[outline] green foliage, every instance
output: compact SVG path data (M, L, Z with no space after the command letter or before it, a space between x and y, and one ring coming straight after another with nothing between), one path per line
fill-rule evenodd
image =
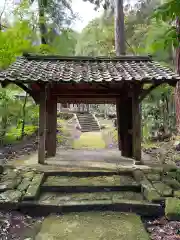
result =
M177 30L173 23L174 22L180 17L180 2L176 0L169 0L159 6L154 12L152 16L152 17L156 19L157 23L164 21L168 26L168 28L164 35L164 42L162 42L162 46L163 44L165 48L166 47L174 45L174 47L175 47L179 46L179 42L178 40L179 38Z
M4 144L11 144L19 141L21 137L21 126L17 127L19 128L13 127L9 128L7 132L4 140ZM37 126L35 126L27 125L26 127L25 125L24 133L25 131L25 136L30 136L37 130Z
M115 54L114 43L114 28L112 24L112 21L107 22L109 21L104 22L102 18L97 18L89 23L87 27L83 29L83 30L78 40L76 50L76 55L100 56L105 55L103 56L113 55Z
M172 38L174 39L173 45L175 45L176 38L175 33L175 27L172 27L168 22L164 22L159 18L158 23L154 18L155 14L151 17L155 8L161 5L159 0L139 1L132 7L129 5L125 6L125 26L127 46L127 54L140 54L144 55L151 54L157 60L168 67L173 65L174 55L173 57ZM164 127L166 131L174 131L175 127L175 113L173 89L166 85L153 90L144 100L142 104L143 120L143 131L144 141L149 141L149 138L157 133L162 126ZM84 28L78 39L76 50L76 55L90 55L88 56L106 55L106 56L115 54L114 47L114 20L112 15L107 16L105 12L101 17L93 20ZM97 6L103 2L104 1L98 1Z
M13 90L9 87L5 89L1 88L0 89L0 140L1 144L7 143L7 139L15 139L19 138L19 135L22 130L22 124L23 120L24 120L26 124L31 126L29 129L26 125L24 131L25 135L30 134L32 127L33 124L34 128L37 128L38 120L38 107L33 103L31 99L28 100L25 107L25 120L24 117L23 110L24 100L18 100L16 96L20 93L18 90Z
M31 31L28 26L28 22L26 21L24 21L20 22L16 22L13 27L11 27L5 31L4 32L0 32L0 69L8 67L15 59L18 56L22 54L22 52L26 51L30 51L32 48L31 43L28 39L28 38L31 34Z
M78 37L78 33L70 29L64 29L61 33L61 34L55 36L51 41L51 45L53 48L56 54L60 54L66 56L73 56L75 54L75 50L77 42Z

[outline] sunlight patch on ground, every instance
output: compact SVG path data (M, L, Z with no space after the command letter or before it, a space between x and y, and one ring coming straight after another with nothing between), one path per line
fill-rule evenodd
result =
M82 133L80 137L79 138L74 140L73 144L73 148L76 149L88 148L89 149L101 149L105 148L105 143L102 137L102 136L101 132L85 132L87 133Z

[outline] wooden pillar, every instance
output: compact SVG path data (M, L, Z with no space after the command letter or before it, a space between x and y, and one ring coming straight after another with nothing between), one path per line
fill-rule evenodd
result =
M43 164L44 164L45 160L45 149L46 131L46 87L44 84L41 89L40 96L39 113L39 138L38 155L38 163Z
M55 96L51 96L50 92L49 94L49 98L48 96L46 104L47 108L47 116L46 114L47 120L47 130L46 141L46 145L47 157L52 157L56 155L56 141L57 123L57 99Z
M131 93L127 96L122 96L116 101L117 117L118 140L118 144L120 151L121 149L122 156L133 158L137 161L141 161L141 111L138 99L140 87L138 86L133 86L133 89L131 89Z
M133 144L133 158L137 161L138 165L141 161L141 143L142 139L141 126L141 106L139 102L139 94L141 89L139 86L135 86L134 89L132 99L132 108L133 126L132 130Z
M118 149L121 150L121 141L120 126L120 113L121 115L120 110L121 106L120 105L120 101L121 101L119 97L117 100L116 98L116 109L117 123L117 133L118 137L117 135L118 143Z
M121 98L117 100L117 108L116 106L117 112L117 120L118 138L118 144L119 148L121 151L122 156L128 157L132 157L132 136L131 132L132 126L132 103L131 98L127 98L121 97Z

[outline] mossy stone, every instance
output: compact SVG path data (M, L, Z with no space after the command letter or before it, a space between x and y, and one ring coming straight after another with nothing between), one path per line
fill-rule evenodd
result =
M34 175L36 174L32 171L26 171L28 172L24 172L22 175L22 177L27 179L32 180Z
M163 175L166 177L167 177L171 178L176 179L177 175L177 173L175 172L168 172Z
M176 178L180 183L180 171L179 168L176 172Z
M153 188L148 188L144 189L143 193L145 198L149 201L152 202L153 201L157 201L161 199L161 197L159 193Z
M172 188L165 184L161 182L155 182L157 183L153 183L154 188L155 188L160 195L165 196L172 196Z
M22 195L22 194L23 193L18 190L9 190L5 192L0 194L0 202L17 202L21 199Z
M180 198L180 190L176 190L178 191L174 191L174 197Z
M177 190L180 189L180 184L176 179L167 177L163 177L162 180L163 182L171 187L172 187L173 190Z
M28 188L30 184L30 180L25 178L24 178L20 184L18 185L17 189L22 192L23 191L24 191Z
M166 198L165 205L165 211L166 217L170 220L180 220L180 199L179 199L175 197L170 197L172 198Z
M144 172L138 169L133 171L133 175L136 181L140 183L142 181L146 179L145 174L143 173Z
M35 199L37 196L39 192L39 189L43 179L44 175L45 174L36 174L33 178L24 196L24 199Z
M155 173L157 174L151 173L150 173L146 175L147 179L148 179L152 181L159 181L160 179L160 174Z
M167 163L169 164L164 164L163 167L163 172L165 172L176 171L177 169L177 167L175 163L173 162L169 163L171 164Z

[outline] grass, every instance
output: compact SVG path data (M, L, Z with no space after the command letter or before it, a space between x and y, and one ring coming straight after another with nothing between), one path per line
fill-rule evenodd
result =
M76 149L88 148L89 149L101 149L105 148L105 143L103 139L102 138L101 132L85 132L87 133L82 133L79 139L75 139L73 143L73 148Z
M21 128L12 127L10 128L9 128L7 133L6 134L4 142L6 144L10 144L14 143L19 142L21 135ZM27 127L26 125L24 130L26 135L31 135L37 130L37 126L28 125Z

